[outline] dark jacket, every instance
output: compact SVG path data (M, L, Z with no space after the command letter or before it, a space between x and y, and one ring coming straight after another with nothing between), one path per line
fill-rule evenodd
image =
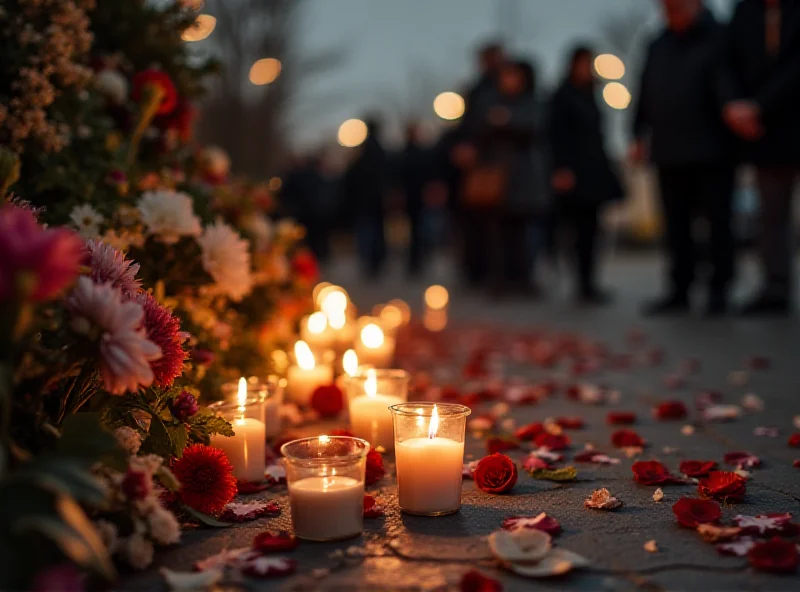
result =
M412 215L420 212L423 207L423 198L424 190L434 176L434 155L432 151L418 144L408 144L398 156L397 163L397 185L402 189L405 199L407 212Z
M388 181L388 168L386 152L378 140L371 134L360 148L360 153L345 172L341 188L344 194L343 201L347 205L348 211L355 215L382 215L384 210L384 195Z
M746 160L761 164L800 164L800 3L796 0L781 0L781 20L780 47L777 55L769 55L767 51L765 30L766 10L764 0L743 0L737 6L729 27L728 36L729 56L740 98L755 100L760 105L765 134L759 141L746 143L744 147Z
M709 12L705 12L689 30L680 34L666 29L651 43L642 75L634 121L634 136L644 140L650 134L650 158L656 166L685 166L722 164L732 159L732 137L722 118L723 104L734 97L733 82L724 57L725 39L724 30L713 18Z
M577 203L592 206L611 200L620 199L623 195L623 188L606 152L604 141L602 116L595 99L593 88L582 89L575 86L568 79L560 86L552 97L549 112L549 135L552 165L553 169L567 168L575 175L576 184L569 196L558 196L556 201L569 197Z

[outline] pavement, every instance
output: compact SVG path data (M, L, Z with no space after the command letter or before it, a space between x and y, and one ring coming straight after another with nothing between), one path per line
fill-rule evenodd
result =
M630 468L634 461L612 449L608 440L613 429L604 423L609 406L588 406L558 396L539 405L513 408L512 415L519 425L549 417L580 415L587 427L570 433L573 451L588 443L621 459L616 466L581 464L577 481L563 484L535 480L522 473L511 495L487 495L465 480L462 511L449 517L429 518L402 515L396 505L396 486L389 456L387 476L375 491L386 508L386 518L366 520L364 536L340 543L303 543L291 554L299 561L298 574L284 579L236 583L232 589L271 590L457 590L461 575L474 568L502 582L505 590L715 591L800 591L800 575L777 576L754 571L743 558L722 556L690 530L678 528L670 506L681 496L696 497L696 485L664 486L665 499L657 504L652 498L655 487L635 484ZM767 320L705 319L698 313L684 318L642 319L637 312L641 300L658 292L661 267L652 255L616 256L606 271L606 284L616 291L615 305L599 310L574 306L560 278L547 276L548 298L539 302L517 297L496 301L460 288L447 261L438 261L421 280L408 281L396 265L380 283L363 283L350 260L338 261L327 270L326 279L344 285L362 311L393 298L402 298L418 308L425 285L441 282L451 290L450 316L454 324L479 322L514 330L537 328L573 331L622 349L629 328L638 326L653 344L665 348L668 357L662 366L593 376L591 380L619 390L622 399L617 407L638 412L637 430L650 444L640 459L660 459L675 473L681 459L715 460L721 464L725 452L747 450L760 456L764 466L753 471L744 503L723 507L723 518L772 512L800 513L800 471L791 465L800 454L786 445L794 416L800 415L800 365L795 361L800 340L800 322L796 318ZM509 515L533 516L543 511L559 520L563 529L555 543L590 559L590 568L558 578L531 580L508 573L490 559L485 540ZM261 529L291 529L285 488L277 488L253 497L275 499L284 510L280 516L222 530L186 531L181 546L158 551L154 569L124 577L118 590L164 590L155 569L161 565L178 570L190 570L193 562L226 548L246 547ZM723 392L727 402L738 403L745 394L754 393L765 401L764 411L746 414L735 422L698 425L692 435L684 435L681 428L692 421L658 422L649 413L656 401L681 398L693 410L695 393L706 388ZM668 392L662 379L685 358L697 358L702 364L683 389ZM613 513L584 509L583 500L599 487L606 487L625 504ZM730 372L743 369L743 360L753 354L770 357L770 370L749 373L747 384L732 384ZM564 370L542 371L520 366L506 371L535 378L565 377ZM468 434L467 458L480 459L485 453L485 442ZM755 269L745 264L739 297L755 285ZM758 426L778 427L778 439L753 435ZM646 552L643 544L654 539L660 551Z

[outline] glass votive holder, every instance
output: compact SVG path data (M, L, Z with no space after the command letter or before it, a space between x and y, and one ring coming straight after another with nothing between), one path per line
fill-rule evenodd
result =
M404 513L428 516L437 516L455 513L460 509L466 418L472 411L463 405L444 403L412 402L391 406L394 423L395 451L399 506Z
M357 438L325 435L291 441L281 447L285 462L292 520L295 537L314 541L333 541L358 536L363 530L363 506L366 458L370 446L368 442Z
M381 448L386 451L393 451L395 443L393 422L390 406L406 403L410 378L408 371L394 369L377 369L369 368L359 372L347 381L350 429L354 436L365 439L376 449Z
M283 400L285 385L285 379L281 379L275 376L271 376L264 382L257 377L253 376L246 379L247 391L247 399L257 399L263 402L263 415L261 419L265 426L265 433L267 438L273 438L278 436L281 430L281 421L280 410ZM239 395L239 381L226 383L222 387L223 400L228 403L236 403Z
M254 397L238 403L221 401L208 407L231 424L234 432L233 436L228 437L218 434L211 436L211 446L221 449L227 456L233 468L233 474L238 480L248 482L260 482L264 480L266 451L266 440L264 418L264 403L260 398Z

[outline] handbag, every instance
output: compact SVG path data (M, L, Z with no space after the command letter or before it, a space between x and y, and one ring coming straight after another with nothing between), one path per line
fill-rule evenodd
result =
M463 199L465 206L473 208L490 208L500 206L504 202L508 183L508 170L506 165L500 164L483 164L475 167L466 174L463 186Z

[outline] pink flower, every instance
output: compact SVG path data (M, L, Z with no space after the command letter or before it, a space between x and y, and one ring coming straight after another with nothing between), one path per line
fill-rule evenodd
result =
M134 301L142 306L144 313L144 320L143 325L149 340L159 347L162 356L150 363L154 376L154 382L157 386L168 387L172 385L175 378L182 374L184 362L187 357L187 353L182 346L183 339L180 335L180 321L167 309L158 303L150 294L143 293L135 296Z
M141 266L131 260L126 259L123 253L109 245L100 241L88 240L85 247L90 269L89 275L95 283L109 283L114 287L120 289L124 295L132 295L138 293L141 288L141 282L135 278Z
M24 286L27 295L35 301L43 301L53 299L72 282L78 274L83 241L78 234L66 229L45 229L38 225L34 216L29 210L9 205L0 209L0 301L6 301L13 298L18 287Z
M86 277L79 277L77 286L67 301L73 315L72 328L91 336L99 333L100 370L105 389L112 394L123 394L127 391L135 391L141 386L149 386L154 381L154 374L149 363L161 357L161 351L156 344L148 340L142 325L144 311L141 305L132 301L123 302L121 294L109 284L96 284Z

